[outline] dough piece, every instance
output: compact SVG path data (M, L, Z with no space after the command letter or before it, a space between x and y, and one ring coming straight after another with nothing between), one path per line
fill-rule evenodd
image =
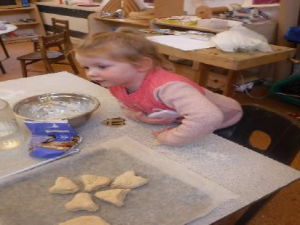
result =
M148 181L147 179L139 176L136 176L134 171L128 171L123 174L115 178L115 179L111 185L112 188L131 189L139 187L147 183Z
M59 223L59 225L110 225L110 224L106 222L106 221L99 217L95 216L81 216L69 220L62 223Z
M65 177L58 177L55 182L54 186L52 186L49 190L50 193L65 194L74 193L78 191L79 189L77 185L71 180Z
M88 193L79 193L75 195L75 196L71 201L65 204L65 208L69 211L75 211L84 210L94 212L98 210L100 210L99 209L98 205L94 203L90 194Z
M82 175L80 178L80 179L84 185L84 189L86 192L90 192L105 186L109 185L112 181L113 180L107 177L92 175Z
M130 189L115 189L111 190L102 191L95 193L95 196L101 200L111 203L119 207L123 206L126 195L130 192Z

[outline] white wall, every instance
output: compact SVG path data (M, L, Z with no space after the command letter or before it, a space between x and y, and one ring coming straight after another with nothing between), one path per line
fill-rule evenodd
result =
M185 0L184 7L184 9L187 13L187 15L191 15L195 14L196 7L203 5L211 7L227 6L233 3L240 4L240 5L245 1L243 0Z
M184 11L185 11L187 15L194 15L197 7L203 5L211 7L228 6L234 3L242 5L244 3L246 3L250 1L248 0L185 0L184 5ZM268 8L260 8L262 11L273 19L277 18L278 11L278 7L270 7ZM142 8L146 7L146 6L143 2L143 0L135 0L138 5ZM50 2L57 3L60 1L58 0L37 0L40 2ZM102 0L101 6L102 4L102 6L111 0ZM82 0L85 1L89 1L87 0Z
M194 15L195 13L196 7L203 5L211 7L228 6L233 3L243 5L243 3L249 3L249 0L185 0L184 9L186 11L187 15ZM275 6L276 7L268 7L264 8L260 7L259 9L266 14L272 19L276 19L278 14L279 7Z
M245 1L243 0L185 0L185 8L190 8L201 5L205 5L213 7L227 5L233 3L241 4ZM58 0L36 0L39 2L53 2L57 3L60 1ZM134 0L140 5L144 5L143 2L143 0ZM110 0L104 0L101 2L105 3L109 1ZM90 1L88 0L80 0L83 1ZM79 0L74 0L77 1L81 1Z

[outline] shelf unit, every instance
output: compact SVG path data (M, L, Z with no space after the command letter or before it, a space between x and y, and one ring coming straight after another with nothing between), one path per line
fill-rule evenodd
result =
M108 25L110 23L112 24L117 23L121 25L121 24L125 24L125 26L130 25L136 26L140 27L145 28L149 27L149 21L141 20L135 20L127 18L123 19L117 19L101 18L100 16L98 17L94 18L101 21L105 21Z
M0 20L3 20L15 25L19 28L17 30L8 35L3 35L2 37L3 41L8 42L14 42L25 41L34 37L36 37L39 35L45 35L45 29L39 12L35 4L30 4L30 7L22 7L14 8L0 9ZM20 22L21 19L33 19L36 21L32 22Z
M112 31L117 27L131 27L139 29L144 29L149 27L149 21L143 21L128 19L129 18L121 19L101 18L98 12L94 12L96 13L93 13L88 16L89 34L93 34L101 32L107 32Z

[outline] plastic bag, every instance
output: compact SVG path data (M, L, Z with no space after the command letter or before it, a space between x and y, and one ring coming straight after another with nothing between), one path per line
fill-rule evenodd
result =
M82 138L78 136L77 132L71 127L67 120L61 120L57 121L25 121L25 125L28 127L32 134L32 138L31 139L29 153L30 151L30 156L40 158L55 158L67 154L74 151L78 152L76 148L81 142Z
M251 52L255 51L268 52L272 52L272 50L269 45L267 39L263 36L254 31L251 30L245 27L240 26L238 27L233 27L227 31L226 31L219 33L214 37L211 40L216 46L219 49L226 52Z

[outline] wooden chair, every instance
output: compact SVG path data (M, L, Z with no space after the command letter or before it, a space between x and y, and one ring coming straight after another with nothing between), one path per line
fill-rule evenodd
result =
M75 64L75 61L72 54L70 52L72 49L70 38L67 32L65 30L64 32L51 35L47 36L39 36L39 41L40 51L36 51L19 57L16 59L20 60L22 71L23 77L27 77L27 71L28 73L27 65L29 65L39 61L43 61L45 68L48 73L52 73L55 72L51 65L52 64L69 64L72 68L75 74L80 74ZM62 61L67 59L69 63L63 62ZM52 50L55 46L56 50Z
M53 34L60 33L66 31L69 37L70 35L69 22L68 20L64 20L53 18L51 18L52 24L52 32ZM34 45L34 51L38 51L39 49L39 43L38 38L34 38L30 41L32 41Z
M68 20L64 20L53 18L51 18L52 22L52 29L53 33L59 33L65 31L69 32L68 33L68 35L70 31L69 28L69 22Z
M243 116L239 122L233 126L213 132L216 134L248 148L282 163L288 165L290 165L299 152L300 148L300 126L299 122L293 120L285 115L272 111L265 107L258 105L243 105L242 107L244 112ZM258 201L251 205L235 224L236 225L246 225L259 211L276 193L275 193Z

